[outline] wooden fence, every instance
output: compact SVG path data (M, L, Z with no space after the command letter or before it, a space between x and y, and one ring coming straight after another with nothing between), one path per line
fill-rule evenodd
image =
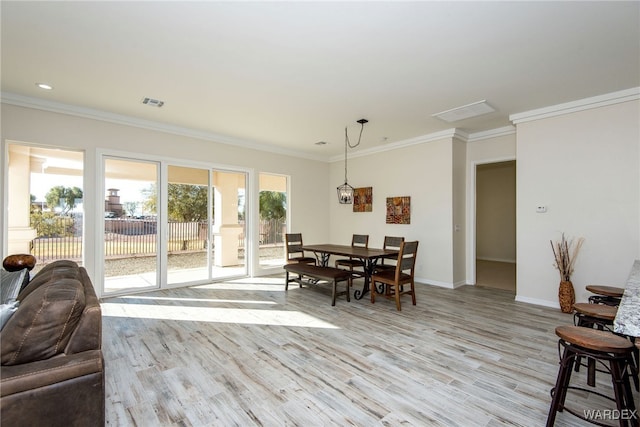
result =
M157 253L157 224L156 220L122 219L105 219L105 229L104 254L106 258L117 258L153 254ZM41 262L46 262L58 259L82 259L82 235L69 235L56 237L38 237L31 242L31 253ZM168 232L169 236L167 243L169 253L176 253L194 251L206 249L208 245L208 231L206 222L170 222ZM283 245L286 226L285 221L273 220L260 221L260 246ZM245 236L243 231L239 237L239 248L244 248ZM67 217L61 220L68 221Z

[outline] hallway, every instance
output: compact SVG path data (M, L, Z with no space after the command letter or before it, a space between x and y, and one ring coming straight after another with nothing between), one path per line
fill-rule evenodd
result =
M512 263L492 261L482 260L476 260L476 286L479 286L496 289L507 290L515 293L516 289L516 264Z

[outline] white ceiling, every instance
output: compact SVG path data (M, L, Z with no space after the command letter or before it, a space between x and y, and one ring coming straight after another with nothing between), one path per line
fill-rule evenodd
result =
M640 86L640 2L180 2L17 2L1 1L1 85L3 100L38 98L35 103L60 103L88 109L191 130L215 139L242 144L262 144L307 156L328 159L344 153L344 127L348 126L351 140L357 140L359 118L367 118L361 146L354 150L372 149L381 145L413 139L455 127L469 134L511 125L508 115ZM434 113L486 99L496 112L450 124L432 117ZM149 107L140 103L145 96L165 101L163 108ZM55 90L45 92L35 86L36 81L51 83ZM314 145L323 140L329 145Z

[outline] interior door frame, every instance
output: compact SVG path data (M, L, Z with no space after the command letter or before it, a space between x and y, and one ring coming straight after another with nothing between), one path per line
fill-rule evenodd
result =
M470 208L467 217L467 267L467 283L475 286L477 280L476 273L476 253L477 235L476 224L477 180L477 166L481 165L514 161L516 162L516 172L517 170L517 160L515 156L500 157L470 162L468 171L469 181L469 204ZM516 187L516 204L517 202L517 185Z

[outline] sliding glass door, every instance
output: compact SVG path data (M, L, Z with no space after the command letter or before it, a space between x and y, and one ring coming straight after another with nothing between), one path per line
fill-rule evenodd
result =
M287 200L287 176L261 173L259 179L259 266L266 269L271 268L280 268L284 263L285 252L284 245L284 235L286 234Z
M247 247L246 224L246 208L245 204L247 173L228 171L212 170L212 184L213 200L211 214L213 221L212 267L211 271L213 280L225 277L243 276L247 274L247 259L250 252Z
M209 278L208 270L209 260L208 256L210 243L210 220L208 216L210 200L209 192L210 171L206 169L169 165L167 169L168 182L167 187L167 215L168 221L167 228L167 281L169 285L202 281Z
M247 187L247 173L185 166L159 162L104 156L104 244L103 248L104 294L116 294L130 291L200 283L247 275L247 262L249 254L247 250L245 194Z
M159 163L150 161L133 160L111 157L105 157L104 162L104 186L103 190L105 195L103 225L104 235L103 252L104 294L124 292L126 290L150 289L159 287L159 232L158 228L159 184Z

